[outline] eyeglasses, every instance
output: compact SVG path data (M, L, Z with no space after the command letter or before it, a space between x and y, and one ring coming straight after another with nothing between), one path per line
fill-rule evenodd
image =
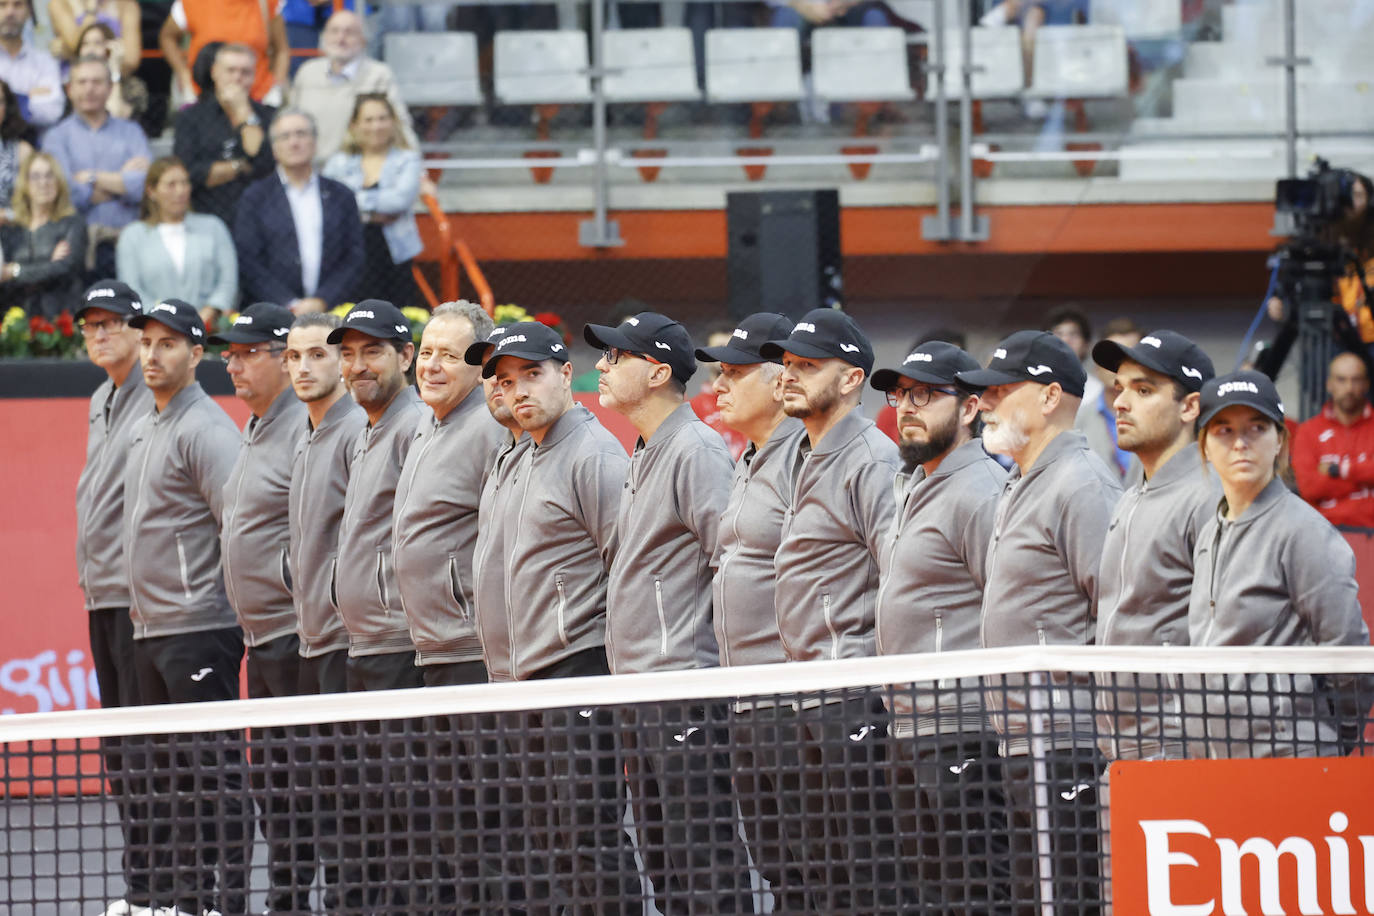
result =
M913 407L923 407L928 405L935 392L951 396L957 396L960 392L955 389L946 387L917 385L909 388L897 387L886 392L887 405L898 408L903 400L908 400Z
M276 142L289 139L309 138L314 136L314 131L308 128L300 128L298 129L284 129L273 133L271 137L272 142Z
M127 327L127 319L116 317L98 321L89 321L84 319L79 322L79 326L83 334L88 337L96 336L102 329L110 334L114 334Z
M623 356L628 356L640 358L652 363L661 364L661 361L645 354L622 349L614 347L610 347L603 350L603 357L608 365L616 365Z
M228 365L237 358L245 362L254 361L263 355L280 353L284 350L284 346L269 346L252 347L242 350L226 350L218 355L218 359Z

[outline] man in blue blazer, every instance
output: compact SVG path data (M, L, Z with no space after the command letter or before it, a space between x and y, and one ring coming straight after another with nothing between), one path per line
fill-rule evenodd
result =
M342 184L319 175L313 168L317 129L312 115L291 107L278 112L268 132L278 169L247 187L239 203L234 232L243 294L247 300L283 303L298 313L324 310L351 300L364 260L362 227L353 192Z

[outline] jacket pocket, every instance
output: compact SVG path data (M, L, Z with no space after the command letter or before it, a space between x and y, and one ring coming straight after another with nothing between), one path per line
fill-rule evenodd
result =
M189 584L189 573L188 568L187 555L182 535L178 533L175 538L180 574L180 578L185 597L188 599L192 599L192 594Z
M470 605L462 587L458 566L457 555L449 554L448 561L449 581L451 593L458 607L460 616L465 621L471 619Z
M378 599L383 610L389 611L385 572L385 549L377 549L377 557L375 575Z
M562 647L567 648L571 643L568 635L566 615L567 609L566 580L563 573L555 573L555 583L557 595L557 624L559 637Z
M284 589L290 592L292 589L292 577L290 572L288 550L284 546L279 553L279 573L280 581Z
M662 582L661 578L654 578L654 591L656 607L660 629L660 642L659 653L660 657L666 657L668 653L668 632L662 590Z

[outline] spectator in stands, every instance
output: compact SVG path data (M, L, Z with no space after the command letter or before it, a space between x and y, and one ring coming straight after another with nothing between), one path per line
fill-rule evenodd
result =
M980 649L980 629L987 556L996 507L1007 473L985 452L977 431L978 393L956 381L956 372L977 370L980 364L964 350L940 340L919 345L896 367L875 371L869 383L897 410L903 467L896 476L897 511L880 555L880 583L875 602L875 644L879 655ZM976 677L955 683L893 692L890 702L897 760L894 772L904 852L925 885L936 889L953 912L1000 912L1011 894L1007 859L1005 803L996 744L986 728L986 711Z
M279 165L276 173L262 178L245 192L234 226L242 289L248 298L285 303L296 313L320 311L356 298L355 291L364 260L362 227L352 191L344 185L315 173L312 165L316 132L312 117L298 109L283 109L271 123L273 153Z
M195 98L205 88L198 85L191 68L202 47L211 42L244 45L254 51L254 68L248 91L252 99L273 106L281 105L289 88L290 51L278 0L269 12L269 0L175 0L160 33L159 44L184 98ZM189 37L189 45L184 52L181 44Z
M211 73L212 84L197 102L178 117L174 141L174 155L188 168L192 186L192 206L197 212L215 215L229 225L233 226L239 199L251 182L269 174L275 165L267 138L267 127L275 111L252 100L247 93L253 77L254 51L244 45L223 45L215 55Z
M0 79L6 83L17 98L21 114L26 121L39 127L46 127L61 119L65 107L60 68L55 58L45 51L26 42L24 30L32 15L29 0L0 0Z
M1086 381L1082 401L1079 409L1080 415L1091 412L1102 394L1103 384L1095 372L1089 371L1090 350L1093 340L1091 324L1083 312L1071 306L1053 310L1047 317L1043 328L1067 344L1078 358L1085 371Z
M1086 398L1075 422L1075 428L1084 434L1092 450L1125 481L1138 464L1129 451L1119 447L1117 441L1117 416L1113 405L1117 394L1112 388L1114 374L1094 364L1091 369L1101 391L1095 402L1089 404ZM1137 347L1144 333L1131 318L1122 317L1111 320L1103 329L1104 336L1101 342L1109 342L1128 349Z
M105 107L112 89L107 63L97 58L85 58L73 65L69 87L74 112L52 127L43 138L43 150L53 155L70 177L73 204L85 219L89 234L87 256L97 276L107 277L115 274L115 245L120 231L137 217L151 155L145 135L136 123L109 115Z
M448 17L455 4L448 2L436 2L436 0L425 0L425 2L401 4L387 3L382 5L376 17L379 41L387 32L405 32L409 31L442 32L448 29Z
M356 97L348 135L341 150L330 158L321 173L352 190L362 222L364 265L354 292L357 298L382 298L404 307L419 304L419 293L412 274L412 260L423 248L413 211L420 192L421 164L419 153L412 148L400 130L395 110L385 94L366 94Z
M34 133L24 119L14 95L7 84L0 80L0 212L6 220L12 216L11 204L18 175L23 164L34 151L30 139Z
M1326 388L1329 398L1319 414L1302 423L1298 428L1293 447L1293 464L1300 494L1334 525L1374 528L1374 411L1369 402L1369 377L1363 360L1355 354L1341 353L1332 360L1327 373Z
M899 467L898 448L863 415L860 405L864 382L873 365L873 349L866 335L848 315L830 308L808 311L786 339L766 342L759 350L762 358L782 360L783 412L801 420L807 431L794 454L782 457L793 468L794 503L784 522L776 558L775 608L783 647L790 662L874 656L873 600L878 587L879 546L896 511L891 481ZM821 811L811 810L797 824L809 868L833 861L832 843L840 842L834 882L817 901L819 912L889 912L906 903L904 869L894 841L893 813L884 778L887 712L876 698L834 698L819 708L800 711L799 731L807 791L829 800ZM819 762L841 727L849 736L845 777L825 769Z
M718 432L725 441L733 460L738 460L748 443L748 439L725 424L718 409L715 382L721 372L719 364L714 361L705 361L703 376L698 392L688 401L699 419ZM726 325L708 332L706 343L708 348L720 348L729 344L735 329L733 325Z
M12 203L14 219L0 227L0 247L5 261L0 270L0 299L6 306L23 305L30 314L52 317L70 306L83 287L87 232L84 221L71 204L70 194L60 166L49 153L40 152L32 154L21 167Z
M1348 543L1319 513L1285 486L1279 474L1289 458L1285 411L1273 383L1260 372L1244 371L1211 379L1201 392L1199 447L1220 480L1224 497L1197 539L1189 619L1192 646L1369 646L1369 635L1358 600L1354 555ZM1185 702L1191 712L1206 719L1189 718L1190 734L1206 738L1213 757L1335 756L1343 752L1338 742L1346 728L1358 729L1368 708L1368 684L1364 684L1364 702L1356 705L1354 687L1367 676L1326 675L1319 686L1313 677L1234 674L1184 678Z
M219 315L233 310L237 303L238 271L236 252L229 231L218 217L188 212L191 192L188 172L179 160L169 155L156 160L148 170L139 219L124 229L117 245L116 256L119 278L137 290L144 301L155 302L170 297L195 303L207 326L212 326Z
M982 17L978 24L989 27L1014 25L1020 28L1021 33L1025 86L1030 87L1033 82L1033 64L1036 33L1042 25L1068 25L1088 19L1088 0L1002 0L993 5ZM1029 99L1025 104L1025 111L1028 117L1043 118L1048 112L1048 103L1042 99Z
M48 0L48 12L55 36L53 52L60 58L74 61L85 55L81 46L89 28L99 25L107 30L113 40L109 49L111 59L127 76L138 66L142 50L139 25L140 19L139 4L133 0Z
M114 87L107 104L107 109L112 116L138 121L144 117L149 105L148 89L143 80L132 74L137 58L133 65L127 64L120 56L121 45L117 40L114 32L104 22L93 22L82 29L75 58L94 57L106 60Z
M1077 353L1053 334L1029 330L1014 333L1000 342L986 369L956 374L960 383L985 389L979 399L984 423L983 446L990 452L1010 455L1016 463L1000 498L987 563L981 636L984 647L1092 643L1102 545L1120 488L1118 475L1103 464L1073 425L1087 378ZM1042 715L1032 709L1052 688L1040 675L1009 676L988 695L992 723L999 735L1006 797L1011 806L1010 841L1014 863L1015 910L1043 904L1035 851L1043 834L1048 833L1054 903L1066 912L1096 912L1103 896L1099 880L1097 787L1103 763L1094 740L1092 678L1088 675L1056 675L1052 693L1062 699ZM1049 811L1036 805L1030 743L1033 735L1044 739Z
M305 51L310 52L321 48L321 33L330 18L336 14L334 4L328 0L284 0L281 9L281 17L285 25L288 43L293 52ZM308 58L293 53L291 58L290 75L294 78ZM355 13L358 7L356 0L343 0L340 10ZM292 99L295 104L300 104L293 91Z
M386 64L365 56L366 37L364 20L354 12L343 10L330 17L319 40L320 56L304 63L296 75L292 93L293 105L313 114L318 125L317 164L321 164L341 148L346 141L351 122L350 113L356 117L356 100L363 94L384 94L389 102L405 147L418 150L418 142L412 128L409 110L402 99L391 70Z

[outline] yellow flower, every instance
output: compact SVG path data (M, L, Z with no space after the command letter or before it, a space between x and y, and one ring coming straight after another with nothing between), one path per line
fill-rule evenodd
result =
M493 314L493 320L496 325L504 325L532 320L529 314L523 307L513 304L503 304L495 306Z
M331 310L331 313L343 319L354 305L354 303L343 303Z
M427 324L431 317L430 310L418 307L411 306L401 308L402 313L411 324L417 326L421 326Z
M27 320L27 316L25 310L21 307L17 306L13 306L5 312L2 325L0 323L0 330L8 330L17 325L23 325Z

